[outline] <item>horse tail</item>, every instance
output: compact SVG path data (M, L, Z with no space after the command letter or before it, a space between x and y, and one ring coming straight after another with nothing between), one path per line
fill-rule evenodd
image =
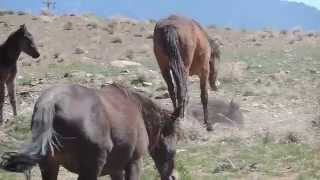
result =
M2 159L0 164L0 168L8 171L17 172L26 172L31 170L33 166L39 163L48 153L49 150L53 155L54 151L54 148L58 148L59 143L57 138L56 133L53 128L53 120L55 111L54 104L51 100L44 102L40 100L36 103L32 117L31 130L32 128L32 142L27 145L25 149L18 153L14 152L7 152L3 154Z
M175 28L170 26L166 27L165 36L166 40L165 38L164 49L168 52L166 52L169 58L169 67L172 73L176 87L176 95L178 103L178 108L176 112L179 116L183 117L184 115L185 108L187 95L187 75L185 69L184 63L181 56L180 51L179 43L178 34Z

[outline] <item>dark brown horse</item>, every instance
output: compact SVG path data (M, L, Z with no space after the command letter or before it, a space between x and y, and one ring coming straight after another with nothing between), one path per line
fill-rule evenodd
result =
M207 107L208 99L208 80L212 89L213 90L217 90L216 82L217 76L217 61L220 57L219 47L214 40L210 39L206 32L204 30L196 21L180 16L173 15L161 20L155 25L154 36L154 52L160 68L163 77L167 84L169 93L176 113L181 117L183 117L185 112L185 107L187 104L188 99L187 86L187 80L189 75L198 75L200 79L201 99L203 105L204 119L208 130L212 130L211 124L208 120L208 111Z
M19 29L12 33L7 39L0 47L0 125L3 121L3 107L5 95L5 84L7 87L7 89L13 111L13 115L15 116L17 115L16 104L15 83L15 79L17 72L17 61L19 56L22 51L34 58L38 58L40 55L36 47L32 35L28 31L25 25L21 25Z
M97 180L98 176L110 175L112 180L139 180L142 167L142 158L145 153L149 151L163 180L169 180L174 179L172 175L174 165L176 138L176 122L169 111L161 108L151 100L143 95L135 91L126 89L118 85L106 85L102 90L91 89L77 85L66 85L53 87L45 91L39 98L36 103L32 117L32 142L25 150L20 153L15 154L9 153L4 155L1 167L6 170L17 172L23 172L29 169L34 165L39 164L41 171L43 180L57 180L57 177L60 165L72 172L79 174L78 180Z

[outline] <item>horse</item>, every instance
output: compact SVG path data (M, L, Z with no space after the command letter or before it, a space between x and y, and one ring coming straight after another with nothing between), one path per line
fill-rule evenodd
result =
M188 98L187 80L189 75L198 75L200 79L201 101L203 105L204 120L208 131L212 130L212 126L208 119L208 111L207 107L208 101L208 81L212 90L217 91L217 87L216 83L218 70L218 61L220 58L220 53L219 46L215 40L211 39L199 23L194 20L185 17L174 15L172 15L167 18L162 19L156 23L153 39L154 45L154 52L163 77L167 85L169 93L171 99L176 113L183 118L185 111L185 107L188 103Z
M6 85L11 106L12 106L13 114L15 116L17 115L16 102L15 83L15 79L17 72L17 61L22 51L23 52L29 55L33 58L39 58L40 54L35 45L33 38L31 34L27 29L24 24L19 27L19 29L14 32L10 34L6 41L0 46L0 124L4 123L3 122L3 109L5 94L5 85Z
M5 153L0 164L1 169L16 172L26 172L38 163L44 180L57 180L60 165L72 172L78 174L78 180L97 180L98 176L110 175L112 180L140 180L142 164L142 158L148 151L154 162L162 180L171 180L176 179L173 175L177 139L176 130L179 123L170 111L162 108L150 99L138 91L126 88L117 84L110 84L98 90L76 85L65 85L55 86L44 91L37 101L34 108L31 125L32 133L32 143L19 153Z

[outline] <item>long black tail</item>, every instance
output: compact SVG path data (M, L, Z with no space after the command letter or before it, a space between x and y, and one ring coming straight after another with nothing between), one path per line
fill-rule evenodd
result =
M49 102L37 102L33 113L32 122L32 142L23 150L19 153L7 152L2 155L2 159L0 164L0 168L8 171L17 172L25 172L29 170L38 163L46 156L48 152L54 153L54 148L58 147L58 143L55 132L52 127L53 122L54 110L54 105Z
M165 33L164 45L166 52L169 57L169 64L171 72L172 72L175 83L176 89L177 105L176 114L177 112L179 116L183 117L184 115L185 107L188 93L187 86L187 75L185 69L184 63L181 56L179 44L178 34L175 28L170 26L168 26L165 30L164 35Z

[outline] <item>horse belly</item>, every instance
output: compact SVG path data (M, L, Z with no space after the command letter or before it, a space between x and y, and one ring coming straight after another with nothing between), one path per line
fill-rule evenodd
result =
M102 175L111 174L109 173L116 172L122 170L124 170L127 165L133 157L133 155L134 147L130 145L126 145L122 146L114 147L108 155L106 163L101 174Z

